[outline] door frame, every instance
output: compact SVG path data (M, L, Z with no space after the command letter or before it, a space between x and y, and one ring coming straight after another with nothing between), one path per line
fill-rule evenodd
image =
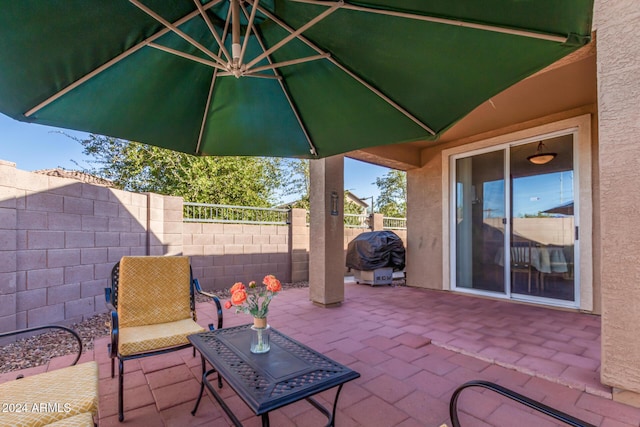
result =
M574 197L575 201L576 223L578 227L578 239L575 252L575 283L577 291L574 301L569 303L558 300L535 298L517 298L521 300L539 304L575 308L586 311L593 311L594 301L593 278L593 244L592 240L593 208L592 203L591 114L579 116L461 145L453 148L442 150L441 154L443 183L442 188L443 208L442 212L443 272L443 289L464 293L471 293L498 298L511 299L510 290L507 286L504 294L489 293L455 287L455 273L454 269L455 247L452 243L452 224L455 224L455 201L452 196L452 189L455 184L454 169L451 162L456 157L474 152L481 153L505 146L531 142L539 139L570 133L574 133L574 179L577 184ZM510 183L505 182L505 192Z

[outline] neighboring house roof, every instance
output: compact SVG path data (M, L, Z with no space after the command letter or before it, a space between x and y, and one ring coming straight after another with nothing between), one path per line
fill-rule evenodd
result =
M56 168L54 169L47 169L34 171L34 173L63 178L74 179L85 183L113 188L115 185L112 181L99 177L84 172L71 170L67 170L60 168Z
M354 194L349 191L345 191L345 198L349 201L358 205L364 208L368 208L370 206L366 202L361 199Z
M350 202L355 204L360 207L365 208L363 209L369 208L369 204L355 195L349 191L345 191L345 202ZM275 208L281 209L285 209L295 204L301 200L297 200L290 202L276 206Z

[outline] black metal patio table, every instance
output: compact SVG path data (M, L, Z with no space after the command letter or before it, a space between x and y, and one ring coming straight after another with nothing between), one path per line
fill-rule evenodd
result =
M305 399L328 418L327 426L334 426L338 398L344 383L360 377L359 373L327 357L272 328L271 333L270 351L262 354L254 354L250 352L250 324L205 332L189 336L189 340L201 354L203 371L200 395L191 414L195 415L206 386L225 412L236 426L243 426L207 378L212 374L218 372L217 380L218 388L222 388L222 378L226 381L257 416L262 416L262 426L269 426L269 412L289 404ZM331 412L311 396L334 387L338 387ZM214 368L206 371L205 360Z

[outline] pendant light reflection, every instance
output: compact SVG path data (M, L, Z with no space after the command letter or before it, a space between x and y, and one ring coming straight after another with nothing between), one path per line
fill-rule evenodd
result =
M542 165L548 163L556 157L558 153L548 152L542 152L545 146L542 141L540 141L535 154L526 158L530 163L538 165Z

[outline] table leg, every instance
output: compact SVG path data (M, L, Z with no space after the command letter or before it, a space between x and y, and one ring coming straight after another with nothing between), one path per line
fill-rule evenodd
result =
M217 371L214 368L204 373L202 380L202 384L205 385L212 395L228 416L236 427L242 427L242 423L240 421L226 404L222 398L211 384L207 378L207 376ZM220 375L218 372L218 382L220 385ZM200 397L196 405L196 410L200 399ZM195 413L195 410L191 413Z
M205 381L201 381L200 392L194 408L191 413L194 417L198 408L204 392L204 382ZM201 355L202 376L203 380L206 376L207 374L206 370L205 359L203 355Z
M340 384L336 393L334 401L333 408L332 412L330 412L322 405L314 399L310 397L305 399L310 403L317 409L321 412L328 418L328 422L325 427L330 427L335 426L335 418L337 406L337 402L339 397L340 392L344 384Z
M340 393L343 386L343 384L341 384L338 388L334 401L333 409L332 414L331 421L331 425L334 426L335 424L335 420L337 405L338 398Z
M261 419L262 417L262 427L268 427L270 426L269 415L268 413L264 413L266 414L262 414Z

